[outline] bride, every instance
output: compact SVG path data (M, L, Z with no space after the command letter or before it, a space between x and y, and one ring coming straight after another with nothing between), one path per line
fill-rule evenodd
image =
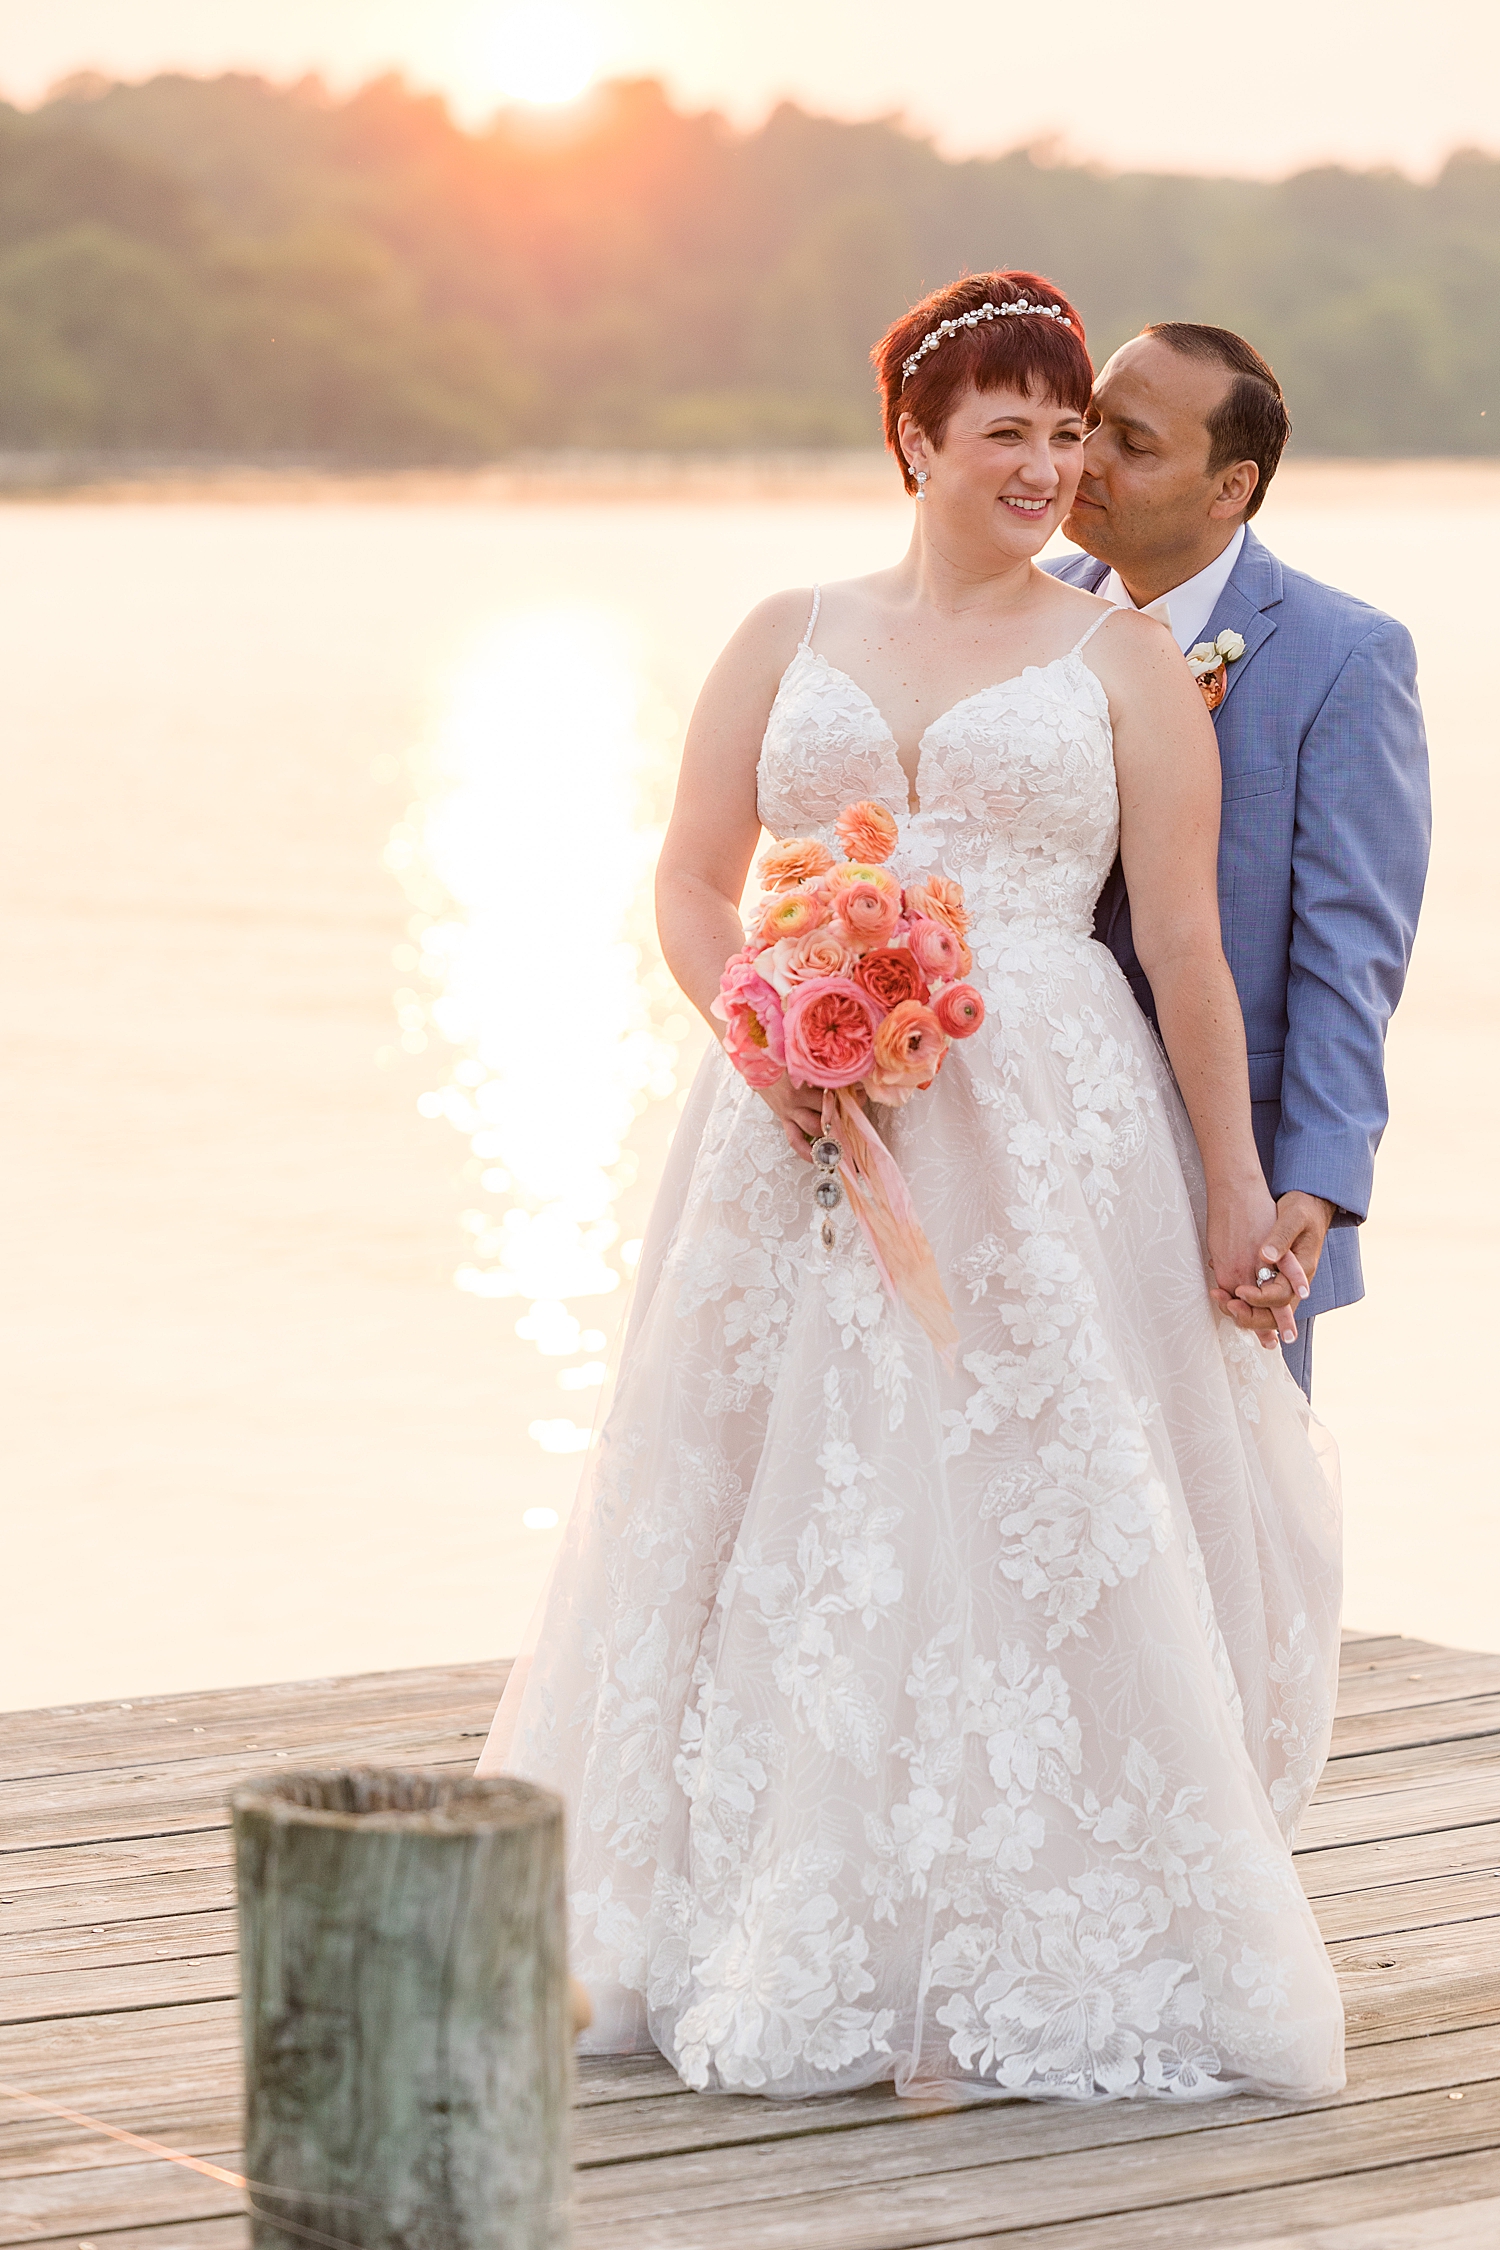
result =
M678 982L705 1015L742 936L737 905L760 831L830 843L843 806L874 798L898 819L897 879L962 883L986 1019L925 1094L875 1118L909 1184L961 1330L951 1370L881 1280L845 1205L825 1248L805 1163L818 1097L786 1078L758 1093L712 1052L681 1120L649 1234L615 1399L541 1612L534 1655L518 1664L479 1768L543 1781L567 1800L574 1963L595 2005L592 2052L659 2048L690 2085L794 2098L892 2079L902 2093L1074 2097L1331 2092L1343 2082L1337 1986L1289 1853L1328 1744L1337 1662L1339 1520L1304 1400L1280 1359L1217 1310L1210 1294L1250 1286L1273 1207L1252 1143L1243 1024L1220 944L1215 883L1219 783L1212 724L1169 634L1035 568L1077 485L1092 372L1078 315L1051 285L1028 273L987 273L929 296L876 347L889 440L919 505L905 558L871 577L770 598L734 634L696 706L658 881L661 939ZM1119 844L1171 1070L1090 921Z

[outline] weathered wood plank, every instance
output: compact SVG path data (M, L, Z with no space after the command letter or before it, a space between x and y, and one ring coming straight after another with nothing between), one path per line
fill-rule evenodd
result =
M0 2028L0 2081L103 2115L110 2114L97 2105L129 2088L145 2093L157 2084L168 2086L187 2076L205 2084L211 2075L237 2082L239 2067L238 2017L233 2002L217 2002Z
M1295 1863L1305 1893L1315 1902L1326 1896L1362 1889L1379 1888L1445 1874L1468 1874L1480 1871L1500 1871L1500 1821L1447 1830L1426 1830L1413 1836L1299 1851Z
M1466 1695L1417 1705L1405 1704L1372 1710L1342 1713L1334 1722L1331 1764L1385 1750L1420 1747L1432 1743L1500 1734L1500 1692Z
M220 1949L191 1959L128 1964L106 1969L77 1968L16 1978L0 1977L0 2026L52 2023L71 2018L91 2019L100 2008L115 2014L212 2002L234 2002L239 1990L237 1953Z
M1314 1902L1314 1912L1326 1944L1343 1939L1367 1938L1463 1923L1500 1913L1500 1868L1398 1883L1322 1897Z
M89 1881L103 1882L232 1868L232 1850L227 1821L173 1835L113 1839L55 1847L44 1845L0 1857L0 1911L32 1893L71 1889L86 1871Z
M271 1743L239 1754L134 1770L129 1767L8 1784L0 1789L0 1884L8 1880L9 1862L29 1845L48 1846L170 1834L216 1824L233 1790L280 1765L312 1765L315 1761L304 1751L281 1750ZM473 1768L474 1748L459 1736L393 1732L393 1736L367 1745L371 1762L448 1770Z
M1320 2182L1330 2169L1330 2137L1326 2113L1301 2113L1212 2130L1126 2136L1107 2149L1007 2160L1010 2116L970 2112L962 2119L928 2119L913 2126L654 2162L604 2167L579 2175L575 2250L618 2246L628 2225L632 2250L701 2250L707 2235L722 2250L899 2250L993 2228L1001 2211L1011 2228L1102 2216L1210 2196L1235 2196L1266 2185ZM1465 2088L1462 2102L1433 2091L1344 2107L1338 2115L1337 2161L1341 2174L1500 2148L1500 2080Z
M184 2166L154 2161L121 2166L100 2166L85 2171L48 2174L7 2181L0 2199L0 2244L6 2247L60 2237L71 2239L110 2229L123 2216L139 2225L233 2217L243 2213L243 2194ZM212 2152L212 2161L233 2172L243 2168L237 2151ZM115 2237L110 2233L109 2250L114 2250Z
M1488 1778L1493 1788L1500 1780L1500 1737L1493 1734L1470 1735L1455 1739L1396 1746L1329 1760L1319 1784L1317 1801L1325 1804L1339 1802L1349 1797L1383 1793L1451 1777L1458 1781L1480 1773Z
M130 1760L146 1743L167 1741L165 1729L225 1729L231 1746L237 1733L308 1718L326 1723L334 1712L350 1719L410 1716L434 1705L492 1710L510 1670L510 1660L284 1683L0 1714L0 1779L19 1771L47 1770L53 1760L59 1769L77 1757L87 1764Z
M101 2229L99 2243L89 2245L89 2250L250 2250L249 2221L242 2216L215 2220L190 2220L182 2224L168 2223L158 2226L112 2228L106 2233ZM26 2237L35 2250L83 2250L75 2228L58 2235Z
M1426 1781L1415 1781L1387 1789L1331 1797L1315 1796L1297 1834L1298 1854L1333 1846L1441 1832L1491 1822L1500 1808L1500 1777L1493 1768Z
M170 1870L151 1875L126 1874L111 1880L65 1883L15 1893L7 1892L0 1910L0 1936L7 1962L27 1958L30 1948L51 1938L83 1944L112 1939L117 1926L161 1918L172 1919L232 1909L232 1873L226 1866ZM73 1860L75 1867L91 1863L93 1854Z
M1346 2016L1346 2044L1351 2048L1379 2041L1413 2038L1434 2032L1500 2021L1500 1921L1492 1916L1481 1921L1334 1944L1328 1948L1337 1973Z
M1494 2250L1500 2231L1486 2231L1496 2173L1495 2157L1485 2153L1406 2164L1294 2186L1275 2187L1054 2227L1040 2226L924 2239L909 2250L1235 2250L1254 2243L1256 2250ZM1454 2223L1456 2234L1410 2231L1429 2216ZM1339 2239L1351 2221L1365 2236ZM637 2250L631 2238L622 2236L622 2250Z
M236 1944L236 1917L232 1907L221 1907L184 1915L169 1913L93 1926L72 1925L48 1931L19 1934L7 1938L4 1956L5 1980L84 1966L97 1973L136 1963L184 1959L210 1952L232 1952Z

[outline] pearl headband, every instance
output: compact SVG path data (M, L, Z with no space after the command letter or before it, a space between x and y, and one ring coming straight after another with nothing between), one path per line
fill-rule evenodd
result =
M955 319L946 320L925 336L919 346L903 363L903 388L923 359L951 336L985 321L1009 316L1040 315L1071 328L1071 321L1058 305L1031 304L1024 298L997 306L989 301Z

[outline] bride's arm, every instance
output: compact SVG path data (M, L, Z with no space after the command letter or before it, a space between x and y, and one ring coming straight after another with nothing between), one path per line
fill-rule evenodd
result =
M777 687L802 633L811 600L811 590L777 595L759 605L738 629L707 677L688 728L673 811L655 876L657 921L665 961L679 985L722 1042L725 1027L709 1013L725 963L744 943L739 907L742 891L759 835L756 776L760 748ZM805 1157L808 1137L821 1129L817 1096L783 1078L762 1095L785 1125L793 1150Z
M1222 946L1216 882L1221 777L1214 731L1200 692L1163 626L1124 613L1097 637L1090 652L1110 699L1120 800L1121 848L1136 951L1155 998L1159 1027L1201 1151L1208 1191L1208 1248L1218 1290L1230 1294L1253 1281L1276 1212L1253 1139L1243 1017ZM1289 1310L1289 1284L1256 1293L1258 1303L1283 1299L1277 1315L1286 1341L1296 1334Z

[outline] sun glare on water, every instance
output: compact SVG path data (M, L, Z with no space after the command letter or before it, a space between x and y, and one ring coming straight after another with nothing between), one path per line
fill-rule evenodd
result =
M580 9L551 0L521 0L499 12L486 32L487 63L496 91L506 99L553 107L577 99L590 85L599 64L598 41L592 26Z
M517 614L481 638L457 672L433 739L418 762L419 800L397 826L385 856L418 910L412 925L427 991L397 995L410 1052L428 1049L428 1026L452 1052L451 1075L419 1100L424 1115L446 1119L470 1143L482 1203L465 1215L471 1258L455 1275L460 1288L482 1297L520 1302L515 1332L551 1361L571 1411L538 1419L529 1434L548 1453L586 1449L594 1398L606 1374L598 1301L613 1295L632 1271L639 1243L622 1243L614 1207L636 1164L628 1143L637 1118L678 1091L676 1063L688 1025L655 943L649 877L661 837L644 804L678 724L643 678L615 619L577 607Z

